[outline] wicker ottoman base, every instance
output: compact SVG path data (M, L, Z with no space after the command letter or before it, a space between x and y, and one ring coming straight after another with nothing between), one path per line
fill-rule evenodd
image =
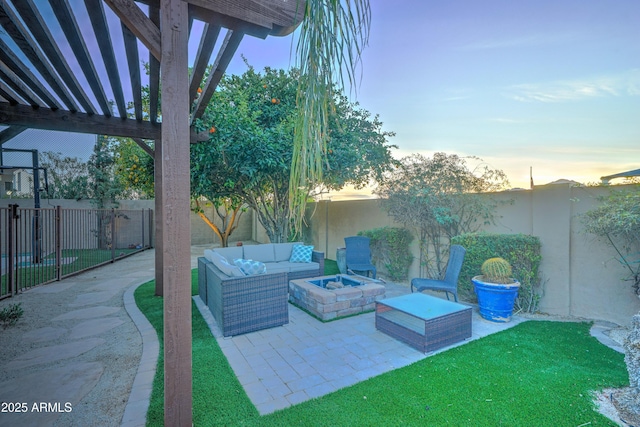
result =
M376 302L376 309L375 324L377 329L423 352L430 352L458 342L471 337L471 320L472 308L460 304L422 294L416 293L388 299Z

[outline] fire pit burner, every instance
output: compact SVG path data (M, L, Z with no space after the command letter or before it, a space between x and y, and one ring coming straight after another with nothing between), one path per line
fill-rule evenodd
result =
M319 287L326 289L336 289L341 288L347 286L361 286L365 284L365 282L354 278L343 275L337 275L335 276L325 277L311 280L307 280L307 282Z

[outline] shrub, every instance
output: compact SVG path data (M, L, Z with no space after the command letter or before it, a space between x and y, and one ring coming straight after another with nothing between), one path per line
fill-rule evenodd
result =
M541 280L539 274L539 268L541 260L540 242L538 237L521 234L504 234L471 233L453 237L452 244L459 244L467 249L465 260L459 278L459 293L469 299L474 299L471 282L471 278L480 274L483 262L489 258L498 257L504 258L511 264L513 272L513 278L517 279L521 284L515 305L516 311L535 312L540 298L540 288Z
M12 304L5 308L0 311L0 323L2 323L4 328L15 325L19 319L24 313L21 307L21 302L16 304Z
M376 266L382 265L389 275L390 280L395 281L407 280L409 268L413 260L409 246L413 239L412 234L405 228L383 227L370 230L366 230L358 233L358 235L369 237L373 261Z
M631 282L635 293L640 297L640 185L636 185L622 191L613 190L606 196L599 197L600 205L588 211L581 216L585 231L602 238L605 243L614 249L618 256L616 258L629 274L623 280Z

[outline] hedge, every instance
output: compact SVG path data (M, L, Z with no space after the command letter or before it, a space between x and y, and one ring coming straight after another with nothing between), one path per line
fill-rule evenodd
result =
M360 231L358 235L365 236L370 238L370 247L374 264L378 267L382 266L387 272L391 281L401 281L407 279L409 268L413 260L409 246L413 239L412 235L407 229L391 227L383 227L370 230Z
M470 299L475 298L471 278L480 274L480 267L486 259L494 257L501 257L509 261L512 267L514 278L520 281L521 285L515 307L517 311L534 312L537 308L540 297L540 281L539 269L541 258L541 244L539 238L535 236L520 234L504 234L470 233L457 236L451 239L451 244L457 244L463 246L467 250L458 283L460 293Z

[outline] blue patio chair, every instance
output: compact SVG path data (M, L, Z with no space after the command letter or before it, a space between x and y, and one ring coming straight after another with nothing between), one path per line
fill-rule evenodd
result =
M344 237L346 248L346 265L347 271L362 272L366 273L367 277L369 276L369 271L371 271L373 279L376 279L376 267L371 263L370 238L363 236Z
M459 245L452 245L450 248L449 258L444 278L443 280L422 278L415 278L411 280L411 289L414 293L414 289L419 292L426 290L444 291L449 301L449 293L453 294L455 301L458 302L457 287L458 279L464 259L466 251L466 249Z

